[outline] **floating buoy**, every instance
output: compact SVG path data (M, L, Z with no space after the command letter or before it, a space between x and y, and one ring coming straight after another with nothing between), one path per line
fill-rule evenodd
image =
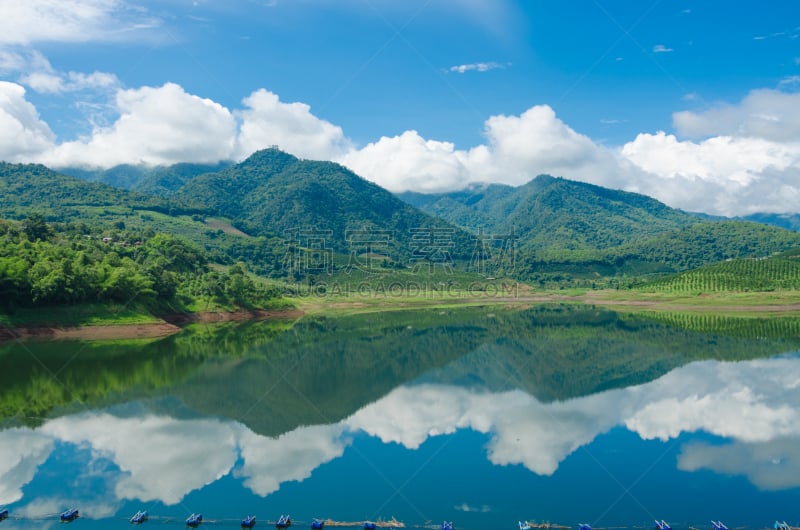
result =
M672 528L667 522L662 519L661 521L656 520L655 523L655 530L672 530Z
M276 528L288 528L292 524L290 515L286 514L288 515L281 515L277 521L276 524Z
M79 517L79 510L75 508L69 509L60 514L60 520L63 522L70 522L74 520Z
M8 516L9 514L9 510L6 508L2 509L0 509L0 521L1 521L5 520Z
M519 530L532 530L531 524L527 522L528 521L523 522L518 520Z
M579 524L579 530L592 530L592 527L588 524L583 523Z
M138 511L131 517L130 522L133 524L142 524L148 520L149 516L147 511Z
M244 528L253 528L255 525L256 521L256 517L254 516L248 516L241 520L241 527Z
M451 520L451 522L443 521L441 526L441 530L453 530L453 524Z
M185 521L187 526L195 528L199 526L202 522L203 518L202 514L196 514L192 513Z
M372 522L365 522L363 526L364 528L364 530L375 530L376 528L376 523Z
M323 530L324 526L324 521L323 521L319 519L314 519L311 524L311 528L314 530Z

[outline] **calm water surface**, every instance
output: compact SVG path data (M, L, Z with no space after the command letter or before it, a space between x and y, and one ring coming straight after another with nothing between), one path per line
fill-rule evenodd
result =
M516 528L519 519L576 527L581 522L598 527L651 527L653 519L666 519L676 528L708 528L711 520L722 520L731 528L766 528L778 519L797 525L800 514L800 321L784 318L753 320L675 314L651 320L592 309L556 305L519 311L490 308L415 311L191 328L160 341L26 343L0 345L3 372L0 377L0 504L12 513L1 525L10 528L41 528L59 524L57 514L70 506L81 509L75 528L123 528L136 510L149 510L151 526L181 528L190 512L203 512L206 526L236 528L244 515L257 515L259 528L269 526L280 514L291 513L297 527L308 527L314 517L358 521L396 518L409 526L438 525L444 518L465 529Z

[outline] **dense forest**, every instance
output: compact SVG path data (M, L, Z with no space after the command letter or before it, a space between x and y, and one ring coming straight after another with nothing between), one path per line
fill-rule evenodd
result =
M81 223L48 224L42 215L33 214L20 222L0 222L0 307L8 308L99 302L137 303L158 311L181 310L200 299L246 307L267 305L280 294L278 290L254 281L241 265L234 265L223 271L212 270L204 251L185 240L172 235L151 232L111 231Z

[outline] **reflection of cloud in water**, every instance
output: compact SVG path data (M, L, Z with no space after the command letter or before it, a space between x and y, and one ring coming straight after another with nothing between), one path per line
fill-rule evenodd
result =
M718 473L744 475L756 486L765 490L778 490L800 486L800 445L796 438L781 438L767 442L749 443L738 442L722 445L714 445L703 443L689 443L684 446L678 458L678 468L685 471L694 471L705 468Z
M796 443L800 435L800 359L779 358L738 363L698 362L676 370L651 383L544 405L520 390L495 394L445 385L429 384L398 388L335 425L302 427L274 439L260 436L240 424L209 419L183 420L150 415L136 418L120 418L107 413L84 413L49 421L38 430L12 429L0 433L0 449L5 458L0 464L0 502L19 500L21 490L52 451L54 439L92 449L93 459L108 459L123 471L116 480L115 493L119 499L159 500L167 504L175 504L190 492L232 473L256 494L264 496L277 490L283 482L305 480L319 466L342 455L350 442L349 432L361 431L414 450L431 437L466 428L491 435L487 448L489 461L499 465L520 464L541 475L551 475L568 455L619 424L647 439L667 439L700 429L735 441L725 446L687 444L678 460L681 470L706 468L725 473L742 473L761 488L774 489L800 486L800 449Z
M96 414L88 413L56 419L45 424L40 431L63 441L91 447L98 457L104 457L116 463L123 472L115 488L119 498L138 499L143 501L160 500L166 504L176 504L189 492L213 482L228 473L235 463L237 456L236 425L213 420L188 420L180 421L166 417L118 418L109 414Z
M300 428L274 439L263 437L243 428L240 439L241 453L244 460L243 466L235 471L236 476L245 477L244 484L256 494L263 496L278 490L281 483L291 481L301 481L309 477L314 469L327 462L342 455L349 441L342 437L343 427L339 425L325 425Z
M0 433L0 485L0 505L10 504L22 498L22 487L32 480L38 467L46 460L52 450L53 442L51 438L40 433L26 429L19 429L15 428Z
M750 443L768 441L780 437L800 437L800 358L777 358L737 363L700 362L682 367L648 384L610 391L562 402L543 404L521 391L491 394L438 385L426 385L398 388L381 400L359 411L345 422L352 428L362 429L386 442L397 442L413 449L422 444L428 437L464 428L493 434L488 446L489 458L495 464L521 464L538 474L551 475L564 458L599 435L618 425L623 425L643 438L667 440L683 433L702 430L720 436ZM800 473L794 473L794 482L786 481L787 485L800 485Z

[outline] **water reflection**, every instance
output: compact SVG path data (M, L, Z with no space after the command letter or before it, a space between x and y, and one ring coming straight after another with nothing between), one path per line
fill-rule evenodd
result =
M356 435L364 434L414 451L431 438L467 430L488 434L485 457L495 465L519 464L539 475L553 475L568 456L618 425L646 440L671 440L699 430L714 436L714 441L691 441L682 445L677 465L683 471L707 469L720 473L745 475L758 488L774 490L800 487L800 357L794 356L731 363L710 361L690 363L646 384L616 389L564 401L544 402L519 389L499 392L427 381L403 385L338 422L327 425L302 426L276 437L264 436L235 421L204 418L179 419L148 410L144 404L73 414L49 420L37 428L20 427L0 432L0 504L19 502L24 488L49 459L77 459L93 481L102 476L104 486L92 489L109 494L102 504L98 499L95 514L114 513L119 500L159 501L169 506L180 502L189 494L230 475L258 496L265 496L278 490L285 482L306 480L318 466L341 457ZM51 513L68 501L36 500L25 508L30 513Z

